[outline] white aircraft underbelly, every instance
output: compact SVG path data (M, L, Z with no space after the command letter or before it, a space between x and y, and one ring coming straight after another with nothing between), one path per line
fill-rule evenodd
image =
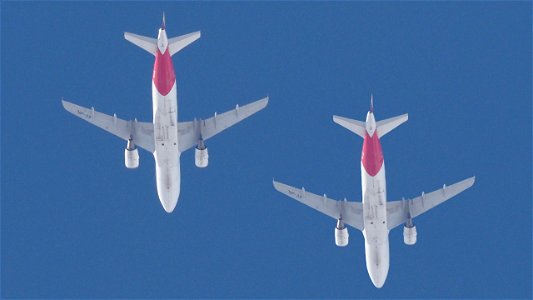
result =
M363 166L361 166L362 186L363 195L364 227L363 233L365 240L365 254L367 269L370 277L373 283L377 288L382 287L387 277L389 266L389 247L387 222L385 165L384 162L379 172L373 177L368 174Z
M154 156L156 164L156 180L158 196L166 212L172 212L177 204L180 192L180 163L179 159L180 155L178 142L177 117L177 103L176 82L173 86L169 93L165 96L161 95L154 84L152 82L153 106L153 118L155 146Z

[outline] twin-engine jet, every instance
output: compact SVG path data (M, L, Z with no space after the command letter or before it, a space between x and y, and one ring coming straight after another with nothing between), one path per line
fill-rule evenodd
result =
M337 220L337 224L335 228L335 244L340 247L347 246L349 235L345 223L363 232L365 243L365 253L367 270L372 282L377 288L381 288L386 280L389 268L389 245L388 234L390 230L404 223L404 244L413 245L417 242L417 231L412 219L418 216L469 188L474 184L475 176L449 186L444 185L441 189L413 198L387 202L385 166L380 139L396 127L408 120L407 114L376 122L373 109L373 100L371 96L371 105L366 117L366 122L359 121L333 115L333 121L358 135L364 139L361 160L362 202L332 200L325 195L321 196L308 192L304 188L298 189L273 180L273 184L276 190Z
M171 214L177 203L180 192L180 154L195 145L195 163L197 167L203 168L208 166L208 153L205 141L231 126L239 122L266 107L268 103L268 97L240 107L237 105L233 110L205 119L197 119L187 122L178 122L177 87L174 69L171 57L176 53L202 36L199 31L173 38L167 38L165 26L165 16L159 30L157 39L129 33L124 34L124 38L155 56L152 83L153 122L140 122L136 119L128 121L96 111L92 108L84 107L62 100L63 107L71 113L127 141L125 152L125 164L127 168L134 169L139 166L139 157L137 146L154 154L156 165L156 180L158 196L165 211Z

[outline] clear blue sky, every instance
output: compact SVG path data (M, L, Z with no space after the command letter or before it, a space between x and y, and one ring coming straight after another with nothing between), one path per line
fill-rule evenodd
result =
M268 297L325 298L531 297L532 131L532 44L531 2L321 2L317 3L177 2L147 3L1 2L1 297L90 298ZM128 119L151 120L151 75L154 58L123 39L123 31L155 36L165 10L169 37L202 30L202 38L175 56L180 121L206 116L270 95L267 109L209 141L210 167L197 170L192 150L182 155L182 192L174 214L165 213L156 195L153 155L141 151L141 167L134 171L124 168L124 142L70 115L61 108L60 97ZM360 155L362 140L332 122L333 113L362 120L368 110L370 93L374 93L376 117L382 119L408 112L410 120L382 140L387 169L389 200L412 197L476 174L476 186L416 220L420 241L413 247L404 246L401 228L390 232L391 256L390 272L384 287L378 291L371 283L365 266L363 236L353 228L348 248L334 246L334 221L280 194L272 188L272 178L333 197L360 201Z

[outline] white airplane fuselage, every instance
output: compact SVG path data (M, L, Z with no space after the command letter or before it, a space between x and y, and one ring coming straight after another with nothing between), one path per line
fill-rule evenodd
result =
M156 56L154 65L152 85L153 115L155 150L153 153L155 159L157 192L162 205L166 212L172 212L177 204L180 192L180 155L178 142L177 93L177 87L174 69L168 47L168 39L164 28L159 30L158 39L158 51L156 51Z
M362 197L364 220L365 255L367 268L369 275L374 285L379 288L382 287L387 277L389 266L389 246L387 222L385 165L380 142L376 128L376 123L372 110L368 112L366 120L366 133L362 150L361 165L362 191Z
M124 151L124 163L127 169L135 169L139 167L139 155L137 147L154 154L156 177L156 184L158 196L165 211L171 213L175 208L180 195L180 157L181 153L196 146L195 153L195 165L200 168L204 168L208 166L209 157L205 141L265 108L268 103L268 97L253 102L222 113L206 119L194 119L194 121L178 123L178 108L176 75L171 57L201 37L201 31L196 31L168 39L165 27L165 16L163 15L162 25L158 32L157 39L128 32L124 32L124 38L128 41L155 56L152 78L152 100L153 118L152 122L138 122L136 118L132 120L119 119L116 114L110 115L66 101L62 99L61 103L68 112L128 142Z

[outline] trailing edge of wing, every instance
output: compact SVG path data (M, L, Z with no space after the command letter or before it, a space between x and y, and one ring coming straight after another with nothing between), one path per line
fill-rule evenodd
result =
M387 202L388 229L392 229L406 221L409 215L413 218L422 214L471 187L475 181L475 177L471 177L449 186L444 185L441 189L428 193L424 193L420 196L412 199Z
M110 116L94 110L94 108L86 108L64 100L62 100L62 105L67 111L80 118L115 135L116 136L127 141L131 137L136 145L150 152L154 152L153 123L139 122L135 120L126 121L115 116Z
M326 195L321 196L308 192L304 189L300 189L275 181L273 181L274 188L278 191L326 215L335 219L338 219L342 216L344 223L362 231L364 227L363 212L362 203L350 201L337 201L326 197Z
M270 98L266 97L262 99L240 107L237 105L235 109L226 112L221 114L216 114L212 117L205 120L197 120L186 122L180 122L178 125L179 146L180 152L183 152L197 144L198 140L201 139L206 140L245 119L266 107Z

